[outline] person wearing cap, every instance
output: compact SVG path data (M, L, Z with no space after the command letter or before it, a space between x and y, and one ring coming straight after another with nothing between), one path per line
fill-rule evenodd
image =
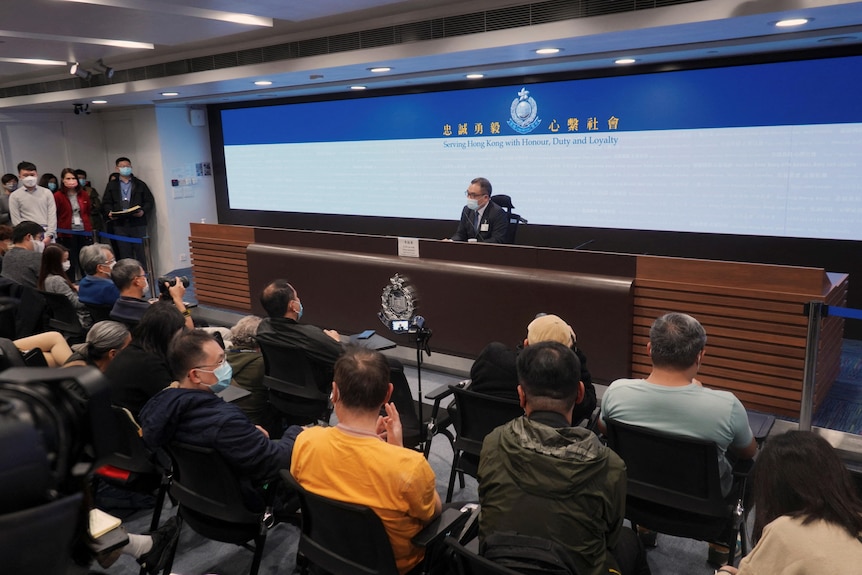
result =
M480 542L494 533L509 532L551 540L566 549L579 575L646 575L650 573L642 546L635 533L623 525L627 476L624 462L591 431L575 424L571 413L586 391L578 379L580 367L577 357L570 347L553 341L531 344L519 354L517 361L518 386L517 392L524 415L498 427L485 437L478 465L479 525Z
M518 379L516 366L519 350L511 350L501 342L492 342L486 346L474 362L470 372L471 382L469 390L494 396L517 400ZM582 400L576 404L573 415L574 422L579 422L590 417L597 405L596 394L589 371L586 366L587 358L578 347L576 335L572 327L556 314L541 314L527 325L527 335L523 342L524 347L547 341L554 341L572 349L578 358L580 367L580 381L584 383L585 392Z

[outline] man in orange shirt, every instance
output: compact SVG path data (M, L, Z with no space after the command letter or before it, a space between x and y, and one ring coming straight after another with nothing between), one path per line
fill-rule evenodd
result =
M393 387L389 380L389 365L380 353L364 349L349 350L335 364L331 396L339 424L332 428L313 427L299 435L293 451L291 473L298 483L310 492L332 499L371 507L382 521L390 540L399 572L403 574L416 567L423 559L424 550L411 544L412 537L441 512L441 500L435 488L435 479L432 469L421 453L403 447L400 418L394 404L389 402ZM385 407L386 417L379 416L381 407Z

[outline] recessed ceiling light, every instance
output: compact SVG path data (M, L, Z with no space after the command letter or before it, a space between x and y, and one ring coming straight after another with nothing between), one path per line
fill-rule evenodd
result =
M791 19L781 20L775 23L775 27L793 27L803 25L811 21L811 19L807 18L795 18Z
M356 85L352 86L350 86L350 89L353 90L359 91L367 89L366 88L366 86Z
M162 92L161 95L164 96L177 96L180 94L177 92Z
M622 58L615 60L615 64L621 65L632 64L636 62L637 61L633 58Z
M266 80L262 80L260 81L255 81L254 84L258 86L268 86L273 84L273 82L271 81Z
M107 100L92 100L91 103L96 104L106 104L107 102Z
M557 48L543 48L535 50L535 53L541 55L547 55L556 54L560 52L561 50Z
M466 77L468 79L480 79L484 77L484 74L474 73L472 74L467 74Z
M67 61L62 61L42 59L26 58L4 58L0 58L0 62L15 63L21 64L38 65L65 66L69 64Z
M374 68L369 68L368 70L373 73L382 73L391 71L392 67L372 67Z

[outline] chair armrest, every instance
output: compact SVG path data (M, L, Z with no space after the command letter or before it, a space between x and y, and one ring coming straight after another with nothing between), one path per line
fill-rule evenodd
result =
M453 394L452 390L450 389L448 384L444 384L428 393L425 394L424 398L432 401L437 402L442 399Z
M464 525L471 515L471 511L462 511L457 508L451 508L445 510L430 523L423 528L411 541L416 546L425 548L441 540L451 533L457 533Z

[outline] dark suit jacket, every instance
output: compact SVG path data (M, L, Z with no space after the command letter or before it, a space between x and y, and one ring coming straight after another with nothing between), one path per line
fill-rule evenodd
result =
M132 186L129 207L140 205L144 213L143 217L135 217L130 215L120 216L113 221L120 225L131 226L146 226L148 218L154 210L154 202L152 194L146 183L132 176L131 180ZM110 211L121 211L125 209L122 202L122 196L119 179L108 182L102 200L101 209L106 220Z
M504 209L490 200L485 209L478 227L473 223L475 219L475 212L467 207L463 208L458 228L456 232L451 239L457 241L465 241L474 238L483 243L505 243L505 238L508 227L508 218ZM480 231L484 224L488 224L488 231Z

